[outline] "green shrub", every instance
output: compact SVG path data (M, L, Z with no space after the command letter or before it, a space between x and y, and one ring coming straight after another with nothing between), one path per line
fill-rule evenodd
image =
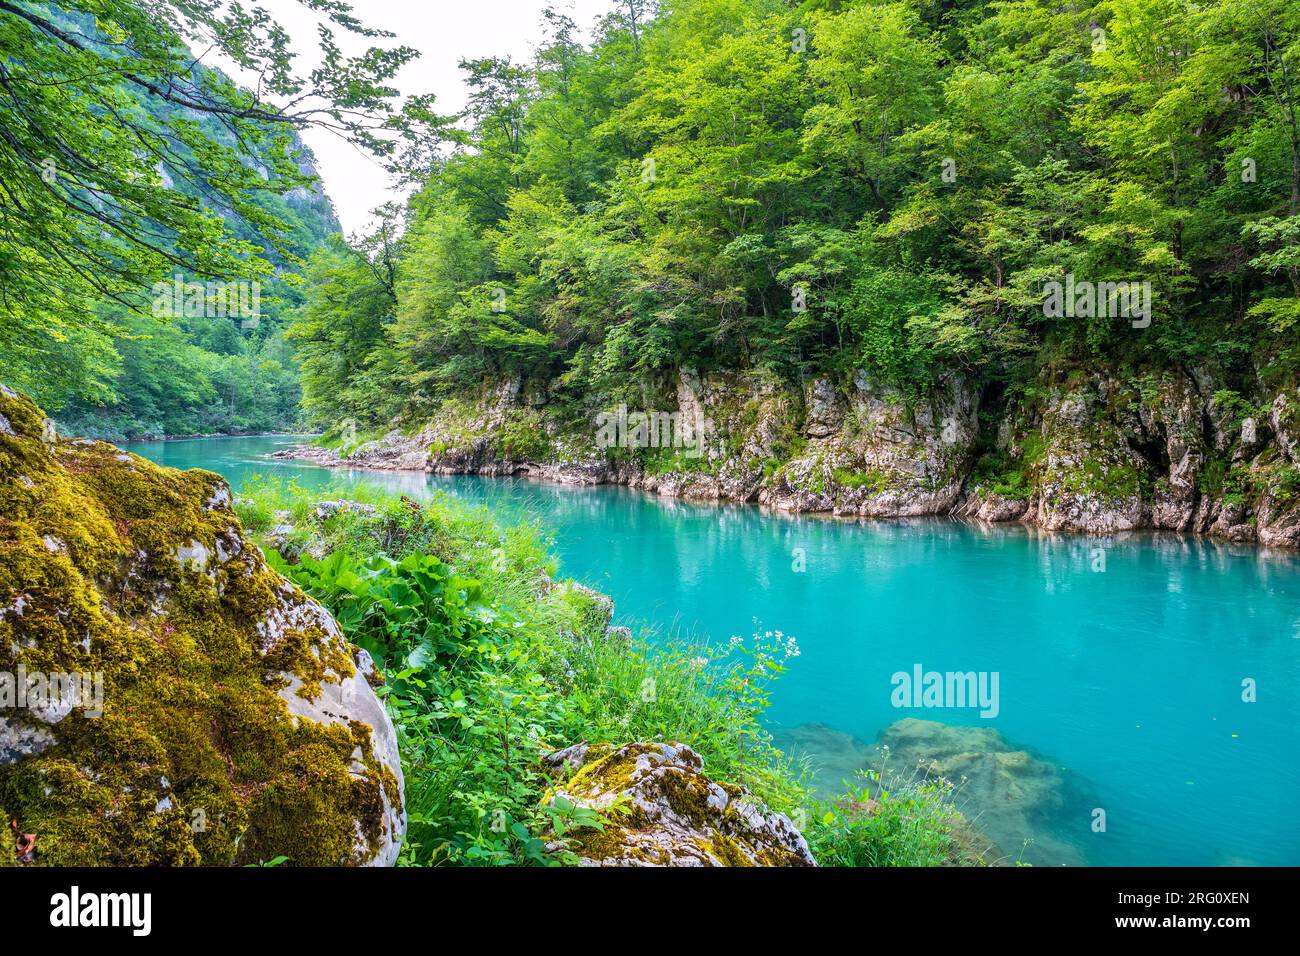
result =
M551 457L553 450L551 440L542 426L540 416L532 412L515 412L508 416L499 434L497 447L499 454L509 459L520 461L543 461Z
M1270 479L1270 493L1281 503L1288 503L1300 496L1300 470L1294 466L1283 466L1276 469Z
M712 465L707 455L683 448L649 448L641 451L642 467L647 475L659 475L672 473L687 474L709 473L712 469Z
M846 782L846 796L817 804L805 835L816 858L822 865L864 867L932 866L971 861L961 859L954 831L963 821L953 804L953 785L940 779L888 781L893 787L882 785L882 775L876 771L861 772L858 783Z
M1197 478L1198 490L1208 498L1219 500L1227 504L1245 504L1253 495L1253 481L1248 471L1241 466L1233 464L1223 456L1215 455L1207 460Z
M871 494L880 494L885 490L888 484L888 476L883 472L876 470L861 472L843 468L835 468L833 472L834 481L840 487L852 489L865 488L869 489Z
M1024 470L1024 464L1013 460L1005 452L991 452L981 457L976 463L972 471L969 484L974 488L997 495L1005 499L1021 501L1028 500L1032 494L1032 485Z
M601 818L576 807L543 807L543 796L551 783L539 759L542 754L581 740L620 743L637 739L681 740L698 750L715 780L747 786L774 808L793 810L806 797L799 774L772 745L760 722L770 683L780 675L791 646L760 638L711 649L684 640L636 640L630 646L604 635L604 614L584 592L548 582L553 563L537 528L501 528L486 512L443 497L419 503L350 490L349 497L368 498L376 513L340 511L315 525L329 554L291 564L273 552L267 559L330 609L351 640L369 651L387 677L382 692L398 732L407 784L409 831L402 862L419 865L553 864L571 862L565 851L547 852L544 844L574 826L602 826ZM281 509L308 516L313 497L294 487L260 482L240 496L239 511L251 517Z

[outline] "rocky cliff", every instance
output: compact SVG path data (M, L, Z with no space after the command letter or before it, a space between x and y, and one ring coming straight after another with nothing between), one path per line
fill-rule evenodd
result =
M380 680L366 654L348 645L330 614L271 569L240 527L226 482L212 473L161 468L100 441L58 439L49 420L27 399L0 385L0 811L22 836L23 861L57 865L221 865L260 861L283 855L298 864L392 864L404 835L403 785L394 730L369 682Z
M366 468L524 476L578 484L617 483L672 497L757 503L789 511L877 518L942 514L988 522L1021 521L1050 531L1103 533L1165 528L1275 546L1300 547L1300 390L1258 387L1249 398L1220 387L1203 371L1124 374L1099 370L1058 376L1046 371L1034 388L1012 397L951 374L922 392L904 393L858 372L846 382L817 377L798 388L761 373L704 377L685 369L663 395L647 397L642 410L667 409L647 421L621 408L612 442L601 434L615 406L592 397L580 409L555 401L547 387L496 382L472 400L449 401L435 419L350 448L332 450L303 446L284 455Z

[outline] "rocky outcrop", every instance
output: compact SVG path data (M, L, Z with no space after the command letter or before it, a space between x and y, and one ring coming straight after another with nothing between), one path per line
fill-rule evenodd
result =
M1044 447L1040 459L1033 464L1036 490L1035 502L1030 511L1034 524L1048 531L1084 531L1102 534L1133 530L1149 525L1150 511L1140 481L1146 463L1126 439L1125 431L1100 409L1108 396L1108 383L1104 380L1083 386L1058 390L1049 395L1038 433Z
M405 832L403 789L395 732L370 684L382 681L366 654L349 646L329 613L272 570L241 530L226 482L210 472L164 469L98 441L57 439L48 420L29 400L0 385L0 811L35 840L34 862L55 865L228 865L286 856L295 864L393 864Z
M703 761L689 746L668 742L637 742L614 748L578 744L550 755L545 762L566 781L556 787L548 800L564 799L576 805L609 814L603 829L585 828L570 832L567 849L587 866L816 866L804 838L785 815L767 811L742 788L714 782L703 773ZM557 842L551 848L558 851L563 845Z
M796 389L768 373L701 375L684 368L662 396L681 440L673 447L602 447L594 423L605 404L593 398L587 415L566 419L547 405L547 389L504 382L487 387L475 400L451 402L419 432L395 432L343 455L307 447L281 453L327 464L489 475L515 475L569 484L620 484L660 495L694 500L757 503L775 509L871 518L947 515L982 522L1022 522L1054 532L1113 534L1147 529L1191 532L1268 545L1300 547L1300 396L1294 389L1267 396L1254 408L1244 399L1223 400L1223 391L1209 372L1168 370L1138 376L1103 370L1058 376L1046 369L1031 398L982 395L977 385L954 372L920 395L902 392L859 371L849 381L817 376Z
M777 471L775 478L760 494L759 501L787 511L830 511L836 514L878 518L946 514L958 503L978 429L978 393L956 375L941 382L922 400L910 401L899 390L874 383L864 372L858 372L846 397L841 400L829 379L816 379L808 388L805 432L809 441L801 454Z

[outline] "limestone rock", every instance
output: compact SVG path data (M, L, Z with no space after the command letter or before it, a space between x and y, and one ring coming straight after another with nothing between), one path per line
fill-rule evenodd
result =
M579 744L548 756L546 763L569 778L550 797L563 797L580 806L601 810L616 807L603 831L589 828L569 832L570 848L586 866L816 866L804 838L784 814L768 812L742 788L712 782L703 772L703 760L689 747L679 743L637 742L614 748Z
M687 368L663 383L658 397L646 396L647 409L676 410L688 430L703 422L701 457L683 462L646 461L596 447L593 415L618 403L598 395L587 396L588 411L571 420L560 417L563 403L537 400L551 391L548 382L486 382L477 395L444 404L418 433L397 429L341 458L335 453L307 447L281 453L329 465L521 477L576 485L619 484L672 499L753 503L784 511L875 519L948 515L991 523L1017 521L1050 531L1107 534L1146 529L1181 531L1290 547L1300 538L1300 497L1294 487L1300 465L1300 395L1293 387L1271 397L1260 384L1247 399L1267 411L1240 421L1230 406L1214 399L1224 385L1209 368L1169 369L1140 376L1105 367L1094 370L1045 370L1032 398L1001 396L952 371L919 395L903 391L859 369L850 382L823 375L797 386L765 371L699 373ZM1205 477L1227 470L1249 489L1206 487ZM522 454L505 436L533 436ZM987 476L976 467L989 454Z
M826 438L839 429L843 423L845 415L845 403L831 379L823 377L810 381L805 390L805 433L811 438Z
M991 491L979 489L967 491L951 513L953 517L966 518L989 523L1013 522L1022 519L1030 509L1031 501L1027 499L1007 498Z
M370 659L347 644L329 613L269 568L240 528L226 483L214 473L166 469L101 442L51 439L35 404L4 389L0 409L15 434L0 436L0 672L80 678L41 705L0 709L0 804L25 832L37 833L37 862L55 865L230 865L287 855L296 864L392 864L405 834L405 812L394 730L369 683Z
M1146 464L1130 446L1118 426L1099 412L1109 383L1102 379L1094 379L1083 385L1056 391L1049 397L1039 433L1045 449L1036 469L1037 496L1033 524L1050 531L1105 533L1131 530L1145 526L1150 511L1141 493L1140 479Z

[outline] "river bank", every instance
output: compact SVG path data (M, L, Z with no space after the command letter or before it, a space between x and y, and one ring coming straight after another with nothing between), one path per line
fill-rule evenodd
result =
M1108 535L1136 531L1174 531L1272 547L1300 549L1300 399L1285 390L1253 410L1230 403L1211 381L1169 374L1145 390L1097 372L1048 387L1036 404L991 398L956 376L941 382L922 398L905 396L858 376L848 383L816 378L799 392L763 376L704 378L682 371L670 400L674 425L681 430L670 447L601 447L597 437L600 401L581 414L513 381L495 384L471 399L449 402L426 422L404 421L381 437L343 448L300 444L274 456L329 467L531 478L571 485L619 485L682 500L756 504L783 512L869 518L945 516L991 523L1018 523L1048 531Z

